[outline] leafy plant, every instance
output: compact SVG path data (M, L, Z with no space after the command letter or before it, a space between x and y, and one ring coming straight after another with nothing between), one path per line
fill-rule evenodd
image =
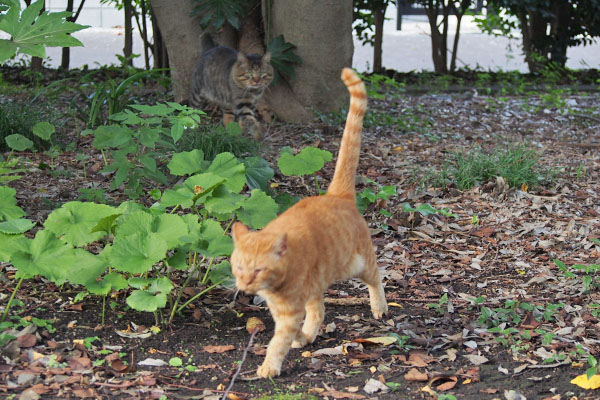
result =
M380 202L383 206L379 208L379 213L387 217L391 216L390 212L384 208L388 199L396 194L397 190L395 185L386 185L384 186L370 179L366 178L366 183L374 187L375 189L366 188L356 193L357 206L360 212L364 213L371 204Z
M282 174L286 176L303 176L313 174L318 193L322 193L315 173L323 168L324 164L332 159L332 155L331 152L308 146L304 148L296 155L292 155L292 150L288 147L284 147L281 151L281 155L277 161L277 164Z
M275 71L274 79L272 84L277 85L279 79L293 80L295 76L295 66L302 63L301 59L295 52L296 46L291 43L287 42L286 43L283 35L279 35L271 40L271 41L267 46L267 51L271 53L271 63Z
M458 218L457 214L453 213L446 208L439 210L427 203L425 204L421 204L416 207L415 208L411 207L409 203L404 203L402 206L402 212L417 212L423 216L434 215L438 214L445 217L449 217Z
M239 29L240 25L240 19L246 15L246 6L247 0L193 0L196 4L191 14L191 16L201 15L200 23L203 29L211 28L214 31L218 31L227 22L236 29Z
M31 102L13 101L5 103L0 103L0 150L6 150L10 149L6 141L6 137L16 134L21 135L30 141L32 141L32 145L27 147L39 150L47 149L51 144L49 139L44 139L44 134L41 136L34 134L34 126L41 123L56 124L58 120L58 113L49 106Z
M120 124L101 126L94 130L85 132L94 134L95 138L93 143L94 147L102 151L109 150L110 164L105 157L105 166L102 172L115 174L110 186L110 190L114 190L126 183L125 191L131 199L138 198L142 192L142 179L148 179L163 184L167 184L167 178L159 168L157 161L164 159L164 153L154 150L158 143L171 147L180 139L187 128L194 127L199 123L203 112L192 108L169 102L152 106L146 105L132 105L131 107L135 112L129 109L111 116L111 120Z
M577 276L577 272L582 272L583 276L581 277L585 293L593 289L600 288L600 277L596 274L600 269L600 264L592 264L588 265L582 264L574 264L569 267L563 262L557 259L553 259L555 264L563 274L566 277L570 279L575 279Z
M69 34L88 27L67 21L71 13L67 12L50 13L46 12L40 13L44 5L44 0L39 0L26 7L21 13L21 4L19 0L4 0L3 4L8 6L8 10L0 16L0 30L7 33L12 37L9 39L0 39L0 63L4 62L18 53L23 53L43 58L46 56L45 47L65 47L82 46L81 42Z

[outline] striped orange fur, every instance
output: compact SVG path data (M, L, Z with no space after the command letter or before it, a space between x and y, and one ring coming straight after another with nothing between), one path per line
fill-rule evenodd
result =
M363 116L366 110L366 91L363 83L353 70L347 68L342 71L342 79L350 92L350 106L333 179L325 195L305 198L272 221L261 231L252 232L240 222L233 225L232 232L234 247L231 263L237 287L245 292L260 294L266 301L275 322L275 333L268 346L264 363L256 370L260 377L272 377L280 374L283 360L291 347L301 347L314 341L324 318L324 292L335 281L357 277L367 284L369 292L371 308L374 318L381 318L388 310L369 230L365 221L358 211L355 202L355 178L359 157Z

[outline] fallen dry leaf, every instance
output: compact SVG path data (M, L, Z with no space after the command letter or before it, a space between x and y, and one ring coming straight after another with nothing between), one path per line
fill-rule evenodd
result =
M246 329L250 334L264 331L266 329L265 325L262 320L256 317L250 317L247 321L246 325Z
M436 390L441 391L445 391L450 390L455 387L459 379L455 376L438 376L440 377L435 377L431 379L430 385L434 385L435 383Z
M466 358L469 359L470 362L476 365L480 365L485 363L488 361L490 361L485 357L480 355L474 354L470 354L468 355L462 355Z
M371 378L366 384L363 388L364 391L369 394L377 393L378 392L387 393L390 389L388 386L382 383L378 380Z
M404 376L404 378L408 381L428 381L429 379L428 375L425 373L420 372L419 370L415 368L411 368Z
M362 399L366 398L366 396L356 393L343 392L335 390L327 390L319 394L322 396L330 396L334 398L335 399Z
M370 344L380 344L385 346L393 344L397 342L397 339L391 336L383 336L379 337L363 338L354 339L353 342L357 343Z
M202 348L202 351L210 353L223 353L229 351L231 351L235 349L235 345L207 345Z

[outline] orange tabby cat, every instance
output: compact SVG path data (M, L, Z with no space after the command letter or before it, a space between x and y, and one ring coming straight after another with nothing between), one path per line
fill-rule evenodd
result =
M355 203L355 176L359 159L362 124L367 102L365 86L353 70L346 68L342 72L342 79L351 94L350 106L333 179L325 195L303 199L271 222L261 231L252 232L241 223L234 224L232 231L235 248L231 257L232 271L236 278L237 287L245 292L258 294L265 298L275 322L275 333L268 346L264 362L256 372L261 377L279 376L282 363L290 348L297 348L314 341L324 318L324 291L335 281L357 277L368 285L372 313L378 320L388 309L369 230Z

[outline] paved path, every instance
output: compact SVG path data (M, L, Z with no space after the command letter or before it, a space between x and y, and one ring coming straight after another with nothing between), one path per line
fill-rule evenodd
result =
M404 72L414 70L433 70L430 39L428 35L429 27L424 17L405 17L402 31L395 31L395 20L386 21L383 44L383 61L384 67ZM527 69L520 51L520 40L481 34L473 22L466 20L461 30L458 52L458 66L479 67L485 70L519 70L526 73ZM71 67L80 67L86 63L92 68L98 65L119 64L116 54L121 54L123 45L123 28L89 28L74 34L84 43L84 47L71 48ZM600 44L596 43L590 46L569 48L567 66L574 69L587 68L600 68ZM371 46L364 46L356 39L353 66L362 72L369 71L372 64L373 52ZM48 53L52 60L46 65L53 67L60 65L60 48L49 48ZM134 53L142 54L141 41L136 33L134 37ZM140 57L133 62L137 66L143 67L143 59ZM449 43L454 39L450 36Z

